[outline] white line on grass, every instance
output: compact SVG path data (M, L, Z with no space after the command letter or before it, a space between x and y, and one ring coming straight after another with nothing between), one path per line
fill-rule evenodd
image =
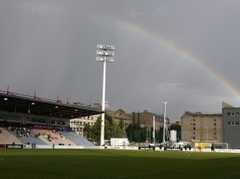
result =
M124 177L124 175L120 176L115 176L107 178L105 179L110 179L123 178L127 178L135 176L139 176L151 174L159 173L159 171L153 171L151 172L141 173L129 175L125 175Z

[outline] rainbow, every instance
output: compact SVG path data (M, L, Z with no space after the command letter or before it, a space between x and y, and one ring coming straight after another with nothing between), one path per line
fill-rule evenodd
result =
M132 22L121 19L119 19L116 24L120 26L120 27L123 26L128 29L134 30L134 31L144 35L152 38L157 39L158 43L165 46L170 49L175 51L179 54L185 59L195 64L203 70L222 86L230 93L239 100L240 100L240 90L232 83L221 74L217 71L213 69L208 65L206 63L199 59L190 52L178 46L167 39L141 25L133 23Z
M109 19L112 23L116 23L117 26L122 27L123 27L129 30L133 30L133 31L143 35L154 39L158 41L158 43L171 49L179 54L185 59L195 64L207 73L211 77L214 79L238 100L240 100L240 91L231 81L227 79L220 73L212 68L204 62L203 61L199 59L190 52L185 49L182 48L165 38L145 27L135 23L123 19L119 19L115 17L110 17L102 12L95 12L97 18L99 16L103 17L102 20L106 20L107 23ZM33 8L32 6L34 6L40 2L41 1L37 1L37 3L33 3L29 0L25 0L23 5L27 5L31 6L29 8ZM47 5L50 6L49 2Z

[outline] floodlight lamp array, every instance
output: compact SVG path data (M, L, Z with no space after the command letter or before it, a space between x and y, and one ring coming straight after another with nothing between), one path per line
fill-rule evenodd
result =
M102 50L115 50L115 46L109 45L97 45L97 49Z
M111 51L97 50L97 51L96 55L101 56L114 56L114 52L112 51Z
M114 54L115 47L110 45L97 45L96 60L96 61L100 62L104 62L104 61L108 62L112 62L113 64L114 60L114 58L115 52Z

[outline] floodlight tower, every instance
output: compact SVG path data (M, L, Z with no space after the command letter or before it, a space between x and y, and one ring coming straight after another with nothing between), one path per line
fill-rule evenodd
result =
M104 133L105 115L105 97L106 79L106 63L109 62L113 63L114 61L114 53L115 47L110 45L97 45L96 60L98 62L103 62L103 79L102 96L102 110L103 112L101 116L101 131L100 142L100 146L103 146L105 142L104 141Z
M165 130L166 116L166 106L167 102L165 101L163 102L164 106L164 113L163 126L163 143L165 143Z
M153 143L155 146L155 119L156 121L155 116L153 113L153 134L152 132L153 138Z

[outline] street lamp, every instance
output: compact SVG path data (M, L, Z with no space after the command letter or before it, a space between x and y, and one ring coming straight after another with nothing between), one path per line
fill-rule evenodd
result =
M103 62L103 80L102 97L102 110L103 112L101 116L101 131L100 142L100 146L103 146L105 142L104 141L104 132L105 114L105 97L106 79L106 63L109 62L114 62L114 53L115 47L110 45L97 45L96 60L98 62Z

